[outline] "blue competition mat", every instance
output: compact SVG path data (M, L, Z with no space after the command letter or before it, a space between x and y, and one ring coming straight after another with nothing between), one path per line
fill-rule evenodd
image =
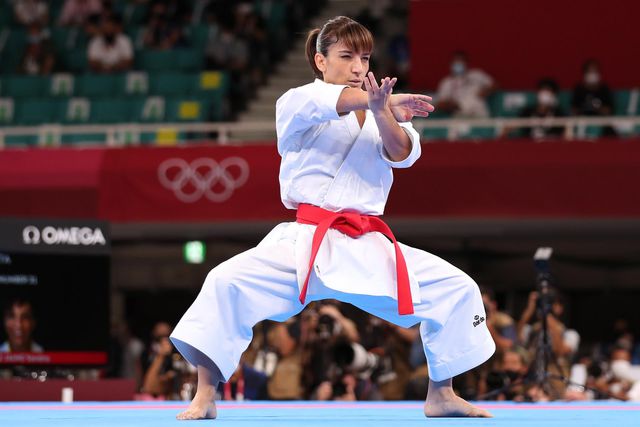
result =
M452 418L428 419L422 414L422 402L258 402L230 403L222 402L218 404L218 419L198 421L175 421L175 414L187 406L185 402L91 402L73 403L13 402L0 404L0 427L58 426L72 427L97 426L127 427L200 426L204 425L265 427L270 426L345 426L349 427L380 426L431 426L564 427L604 426L609 427L640 427L640 403L600 402L525 404L494 402L481 402L477 405L491 411L495 418L489 419L464 419Z

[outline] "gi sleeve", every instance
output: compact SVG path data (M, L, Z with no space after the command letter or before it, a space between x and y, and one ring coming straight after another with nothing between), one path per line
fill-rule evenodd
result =
M291 89L278 99L276 103L276 128L278 143L278 151L281 155L288 150L302 145L301 135L314 125L339 118L336 107L340 95L347 85L339 85L329 84L317 79L315 82L297 88Z
M413 165L418 158L420 157L421 153L420 137L418 133L414 128L410 122L398 122L399 126L406 132L412 145L410 153L405 159L398 161L394 161L390 159L382 143L379 144L379 151L382 158L393 168L407 168Z

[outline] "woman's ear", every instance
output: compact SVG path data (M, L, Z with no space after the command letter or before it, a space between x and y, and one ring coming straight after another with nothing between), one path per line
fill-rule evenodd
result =
M317 68L323 73L326 71L326 57L320 53L316 52L314 58L315 63Z

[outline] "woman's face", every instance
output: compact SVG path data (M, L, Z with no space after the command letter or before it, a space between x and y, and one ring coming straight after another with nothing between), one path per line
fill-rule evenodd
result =
M363 84L363 79L369 69L370 52L356 52L349 49L341 42L337 42L329 47L327 57L317 52L315 58L316 64L319 70L323 73L324 81L328 83L337 84L345 84L355 88L361 88Z

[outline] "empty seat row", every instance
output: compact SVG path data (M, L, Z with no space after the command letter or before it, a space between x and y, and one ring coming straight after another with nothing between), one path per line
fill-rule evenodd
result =
M65 99L39 98L33 99L23 99L17 102L10 98L0 98L0 126L26 126L57 123L64 124L96 124L129 123L191 122L213 121L221 119L224 105L213 98L181 97L163 97L153 96L144 98L104 98L92 99L80 97Z
M68 73L61 73L55 74L50 77L34 76L12 76L0 78L0 97L25 98L43 97L47 96L56 97L83 96L87 97L148 94L164 96L181 95L179 96L199 95L224 96L228 89L228 77L224 72L216 71L206 71L197 73L183 73L171 72L159 73L131 72L119 75L111 75L89 74L75 76Z

